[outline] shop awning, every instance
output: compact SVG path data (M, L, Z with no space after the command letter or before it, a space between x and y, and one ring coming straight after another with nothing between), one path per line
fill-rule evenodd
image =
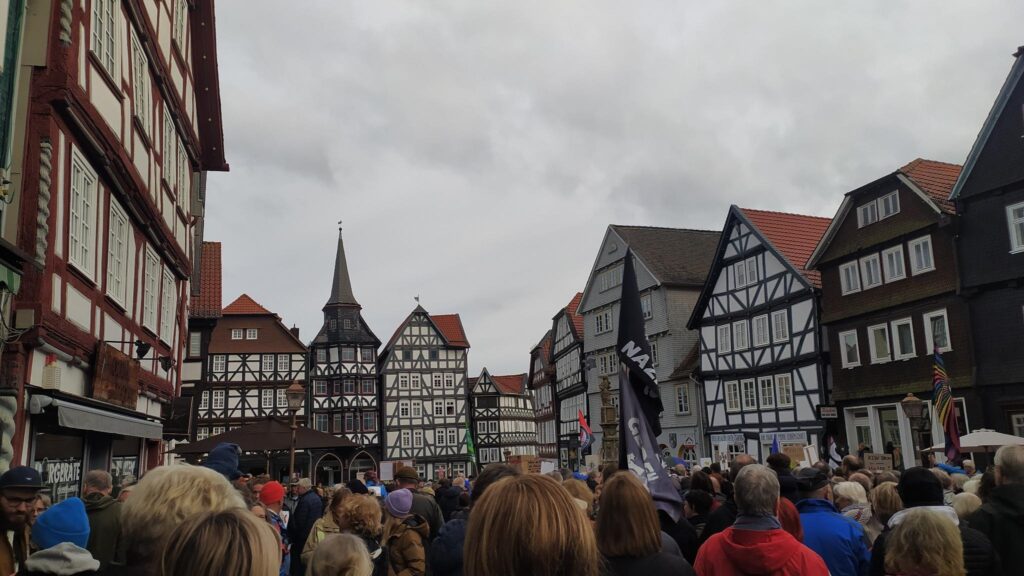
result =
M53 400L51 405L57 408L58 424L63 427L149 439L162 439L162 424L155 422L56 399Z

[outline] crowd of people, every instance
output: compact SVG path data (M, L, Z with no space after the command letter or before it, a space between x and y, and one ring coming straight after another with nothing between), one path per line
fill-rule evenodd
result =
M475 576L762 575L1015 575L1024 559L1024 446L1003 446L983 474L966 460L962 468L916 467L900 472L870 472L856 456L847 456L835 471L823 462L796 469L785 454L772 454L763 466L747 455L736 456L727 466L688 470L679 465L670 474L683 504L674 511L656 505L641 480L631 472L609 467L591 474L525 474L506 464L488 464L477 477L424 482L413 467L399 468L388 483L373 474L327 489L302 478L287 487L267 476L247 476L238 469L238 447L224 443L200 465L159 466L114 495L111 474L97 469L84 474L82 495L50 505L38 472L31 467L16 467L0 476L1 519L7 538L0 539L0 575L227 576Z

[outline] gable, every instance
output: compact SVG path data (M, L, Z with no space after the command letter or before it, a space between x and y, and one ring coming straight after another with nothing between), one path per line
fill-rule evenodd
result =
M211 334L209 352L221 354L250 353L305 353L306 349L275 316L261 315L227 315L218 320ZM235 329L243 329L243 340L231 340L231 332ZM249 329L257 329L257 336L256 340L245 340L245 331Z
M1024 46L1015 53L1016 59L964 163L964 169L950 195L951 199L966 198L1000 188L1024 180Z

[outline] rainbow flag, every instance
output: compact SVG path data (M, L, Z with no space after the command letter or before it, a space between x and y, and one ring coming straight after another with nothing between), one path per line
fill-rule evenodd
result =
M581 409L578 412L579 432L580 452L590 447L593 442L594 437Z
M945 441L945 452L947 460L951 462L958 462L960 457L960 441L957 423L957 415L951 391L949 386L947 373L939 351L937 347L934 352L933 393L933 404L939 421L944 431Z

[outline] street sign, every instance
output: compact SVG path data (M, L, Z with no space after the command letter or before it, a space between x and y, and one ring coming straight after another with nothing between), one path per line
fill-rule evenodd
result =
M838 409L835 405L818 405L818 418L821 420L834 420L839 418Z

